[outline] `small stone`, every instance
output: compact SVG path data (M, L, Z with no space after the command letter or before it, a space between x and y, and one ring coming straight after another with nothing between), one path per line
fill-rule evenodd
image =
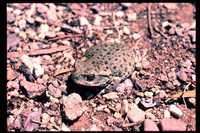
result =
M142 36L138 33L134 33L132 36L134 40L137 40Z
M130 109L127 114L128 119L132 122L135 123L141 122L145 120L145 112L143 110L139 109L137 105L135 104L131 104L130 107Z
M95 15L94 25L99 26L101 25L102 17L98 15Z
M7 84L7 88L15 88L13 89L18 90L19 89L19 85L18 82L14 81L8 81Z
M120 3L122 6L129 7L133 4L131 3Z
M9 48L17 46L20 42L20 38L14 34L8 34L7 37L7 50L9 50Z
M170 116L171 116L169 111L168 110L164 110L164 118L170 118Z
M148 119L155 120L156 119L155 115L149 112L145 112L145 118Z
M21 30L25 28L26 28L26 20L22 19L18 22L19 27Z
M7 22L10 23L11 23L15 21L15 17L13 13L9 12L7 12Z
M192 43L195 43L196 41L196 31L194 30L190 30L192 31L188 31L190 32L188 33L191 38Z
M127 16L128 21L136 21L137 19L137 15L134 11L134 13L130 12L132 13L128 13Z
M172 83L174 86L180 86L182 84L177 80L173 80Z
M13 80L17 77L17 76L16 72L10 67L8 67L7 70L7 80L10 80L8 81Z
M119 112L115 112L114 115L114 117L118 119L122 117L122 116Z
M145 97L149 98L153 97L153 92L146 91L144 94Z
M46 24L41 24L39 28L39 33L47 34L45 33L49 32L49 26Z
M61 89L58 87L53 86L55 85L50 84L48 87L49 93L53 96L57 98L61 97L61 93L62 93Z
M116 16L120 18L124 16L124 12L122 11L117 11L116 14Z
M127 35L131 34L130 33L130 31L128 27L124 26L123 29L123 33Z
M117 92L111 92L109 93L105 94L102 96L108 100L117 99L118 97Z
M165 5L163 6L170 10L174 10L177 9L177 4L175 3L166 3L162 4Z
M134 102L135 104L139 104L141 100L141 98L139 97L137 97Z
M80 17L79 19L80 23L81 26L88 25L89 25L88 19L84 17Z
M120 93L124 93L126 88L125 87L125 83L121 83L116 87L116 91Z
M161 74L159 79L162 81L168 81L168 77L166 75L162 74Z
M156 101L155 103L152 99L146 99L142 98L142 100L141 100L139 105L144 109L146 109L154 107L156 105Z
M33 74L37 77L39 77L43 75L44 73L44 68L39 64L35 64L34 67Z
M46 125L50 120L50 116L46 113L42 113L42 124Z
M69 127L63 123L62 124L61 131L71 131Z
M63 103L65 115L68 120L72 120L72 121L78 118L82 115L85 110L84 106L83 108L84 105L82 99L80 95L76 93L71 93L71 94L67 96L63 96Z
M175 105L170 105L169 110L173 115L179 118L182 116L183 116L183 112Z
M94 124L90 126L89 131L103 131L101 129Z
M196 99L192 97L193 98L189 98L188 100L195 108L196 104Z
M40 13L44 13L48 12L48 7L46 5L38 3L36 6L38 12Z
M108 125L109 126L113 125L113 124L116 120L116 119L112 117L108 117L106 121Z
M121 108L122 112L123 113L127 113L129 108L128 100L124 99L122 102Z
M25 89L28 95L28 97L33 98L37 96L39 96L43 94L45 92L46 88L44 85L40 84L38 84L26 81L27 80L24 80L20 81L20 86L24 87L22 88Z
M103 111L105 107L106 109L107 107L107 105L100 105L96 107L96 111Z
M186 73L184 72L186 71L182 71L182 70L178 72L177 75L178 78L183 81L187 81L187 77L188 78Z
M168 81L170 82L168 82L165 84L168 89L173 90L175 89L175 86L171 83L173 82ZM161 93L161 95L162 95L162 94Z
M113 30L106 30L106 34L108 35L113 34Z
M145 119L144 122L144 131L159 131L159 129L156 123L153 121L149 119Z
M183 121L175 119L162 119L160 122L161 130L164 131L186 131L186 125Z
M168 96L164 90L160 90L158 94L158 95L160 99L164 99L164 98L168 97Z

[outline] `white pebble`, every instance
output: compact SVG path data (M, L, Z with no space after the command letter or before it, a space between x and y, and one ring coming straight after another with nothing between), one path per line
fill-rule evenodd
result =
M88 25L89 25L89 23L87 19L88 18L82 17L79 18L80 24L81 26Z
M179 118L180 117L184 114L183 113L176 105L170 105L169 110L173 115Z
M130 31L128 27L124 26L123 29L123 33L129 35L130 33Z

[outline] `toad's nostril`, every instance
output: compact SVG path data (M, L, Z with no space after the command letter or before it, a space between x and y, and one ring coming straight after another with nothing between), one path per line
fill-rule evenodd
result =
M95 76L94 74L90 75L87 75L87 80L90 81L94 80Z

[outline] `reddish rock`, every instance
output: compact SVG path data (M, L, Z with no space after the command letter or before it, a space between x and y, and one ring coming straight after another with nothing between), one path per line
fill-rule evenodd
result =
M50 84L48 87L49 93L53 96L57 98L61 97L61 93L62 93L61 89L58 87L53 86L55 85Z
M167 119L162 119L160 122L161 130L164 131L186 131L186 125L183 121L176 119L171 119L165 118Z
M17 75L16 74L14 70L10 67L8 67L7 70L7 80L11 80L15 79Z
M81 116L85 110L84 105L82 101L82 99L80 95L76 93L73 93L67 96L63 96L63 102L64 110L66 118L66 119L74 121L72 120L74 120Z
M144 131L159 131L159 130L156 123L152 120L148 119L145 119L144 124Z
M27 80L24 80L20 81L20 86L24 87L22 88L25 89L28 94L28 97L33 98L36 96L39 96L45 92L46 88L44 85L34 83L26 81Z

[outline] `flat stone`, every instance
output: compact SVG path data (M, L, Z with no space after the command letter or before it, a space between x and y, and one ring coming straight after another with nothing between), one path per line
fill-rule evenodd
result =
M180 110L182 109L180 109L175 105L170 105L169 107L169 111L175 116L179 118L182 116L183 116L183 112Z
M83 114L85 110L84 105L82 99L80 95L76 93L73 93L67 96L63 96L63 100L62 98L64 109L65 115L67 120L71 120L72 121L78 118Z
M161 130L164 131L186 131L186 125L183 121L179 120L172 118L174 119L162 119L160 122Z
M26 81L27 80L24 80L20 81L20 86L22 86L26 91L28 95L28 97L33 98L37 96L39 96L43 94L45 92L46 88L44 85L40 84L38 84Z
M180 80L185 81L187 81L187 77L188 78L186 73L183 71L179 71L177 74L177 76Z
M149 119L145 119L144 122L144 131L159 131L159 129L157 125L154 121Z
M117 92L111 92L106 94L105 95L104 93L103 98L106 98L108 100L117 99L118 97Z
M136 104L131 104L130 107L130 109L127 114L128 119L132 122L135 123L141 122L145 120L145 112L139 108L138 108Z

